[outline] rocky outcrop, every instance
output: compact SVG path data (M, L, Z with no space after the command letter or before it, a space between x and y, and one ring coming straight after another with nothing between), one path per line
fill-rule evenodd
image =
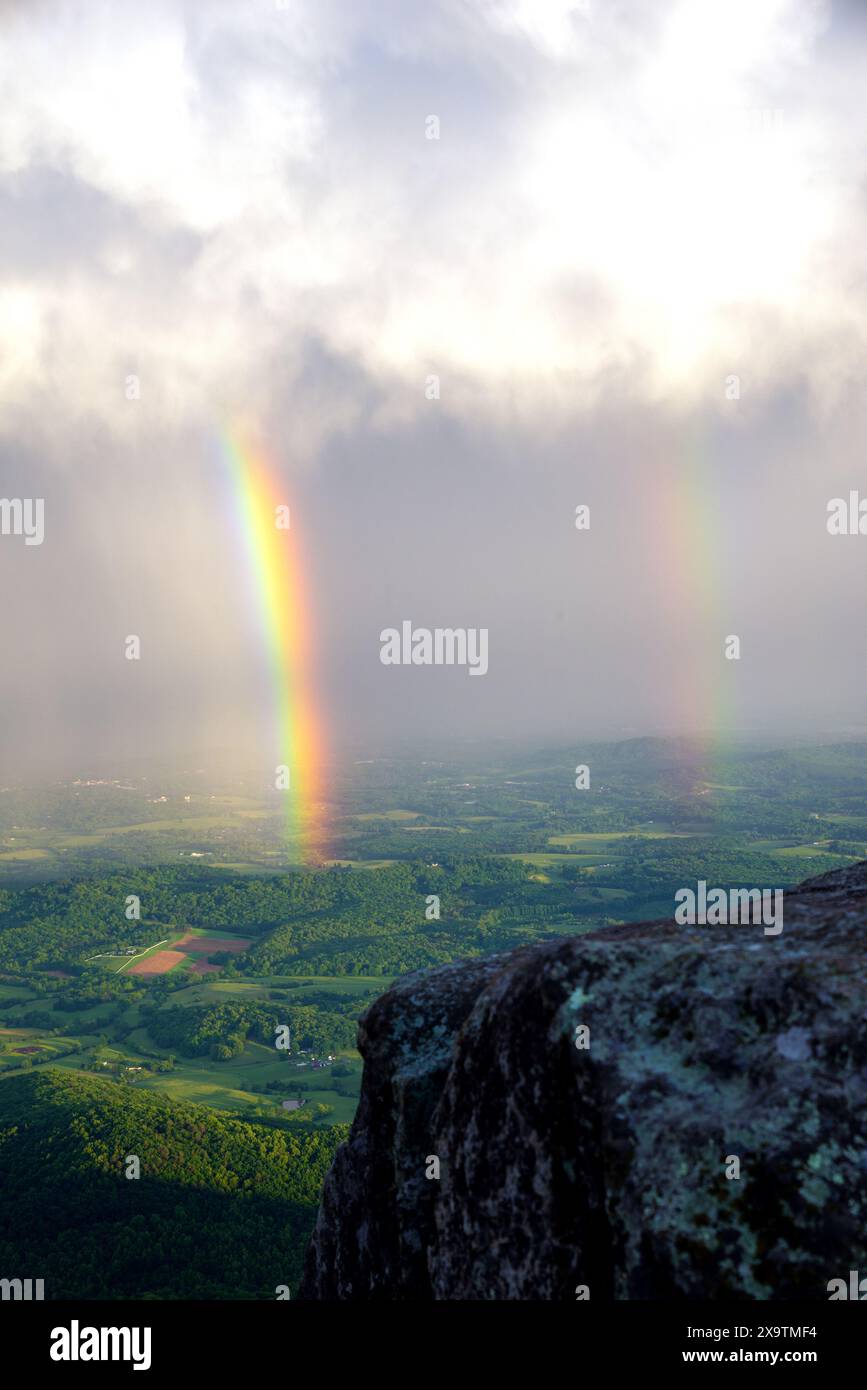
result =
M672 922L610 928L406 976L376 1002L359 1022L359 1045L366 1062L361 1101L350 1135L330 1170L307 1256L301 1299L503 1299L574 1300L585 1285L591 1299L828 1299L827 1283L857 1268L867 1276L867 985L865 955L867 864L811 880L784 895L784 930L774 937L755 925L678 927Z

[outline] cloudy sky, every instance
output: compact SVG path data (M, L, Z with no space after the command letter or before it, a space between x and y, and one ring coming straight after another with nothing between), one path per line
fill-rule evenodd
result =
M219 438L241 416L265 440L306 543L318 695L334 750L353 741L487 735L566 739L672 731L864 731L866 537L827 534L827 501L867 487L865 153L866 24L863 6L814 0L404 0L5 0L0 14L0 498L45 498L44 544L0 535L0 770L20 776L47 766L85 771L94 758L264 746L271 695ZM489 672L381 665L379 631L408 619L415 625L488 628ZM142 661L124 660L124 637L141 636ZM722 655L730 634L741 637L740 661ZM590 506L590 530L574 528L577 505Z

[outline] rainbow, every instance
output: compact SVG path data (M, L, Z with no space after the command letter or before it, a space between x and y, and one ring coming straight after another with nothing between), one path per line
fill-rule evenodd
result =
M220 435L221 451L234 488L234 509L241 531L273 687L274 727L274 778L287 800L286 839L306 860L319 858L323 852L322 741L314 696L310 631L310 609L303 579L305 570L295 517L291 514L279 475L262 449L253 445L245 431L232 427ZM288 769L288 788L278 769Z
M723 659L724 638L739 626L728 600L726 537L731 523L711 432L705 424L685 425L682 450L662 462L647 483L653 494L648 500L650 560L656 573L657 604L661 625L677 637L677 646L670 651L672 676L665 689L664 731L688 737L702 754L707 785L696 788L705 796L711 786L725 782L723 772L739 716L740 664ZM716 790L707 801L712 824L720 804Z

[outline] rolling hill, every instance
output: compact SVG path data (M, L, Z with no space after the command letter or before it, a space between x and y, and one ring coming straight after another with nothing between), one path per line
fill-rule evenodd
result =
M185 1299L274 1298L279 1285L295 1286L324 1175L344 1132L340 1126L300 1136L240 1120L204 1106L172 1101L101 1079L53 1070L9 1078L0 1089L0 1270L4 1277L44 1278L46 1299L181 1298ZM130 1154L140 1159L140 1178L126 1177Z

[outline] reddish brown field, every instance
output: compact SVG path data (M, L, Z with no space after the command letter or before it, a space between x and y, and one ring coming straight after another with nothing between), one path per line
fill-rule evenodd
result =
M246 950L251 944L250 940L238 938L229 938L225 939L202 937L197 937L188 931L183 937L172 943L174 949L182 949L189 954L211 954L219 951L240 952Z
M170 949L168 950L161 950L146 958L130 966L125 973L130 974L159 974L168 972L172 967L185 959L185 953Z
M220 973L221 967L202 960L196 960L194 964L190 967L189 973L201 975L208 973Z

